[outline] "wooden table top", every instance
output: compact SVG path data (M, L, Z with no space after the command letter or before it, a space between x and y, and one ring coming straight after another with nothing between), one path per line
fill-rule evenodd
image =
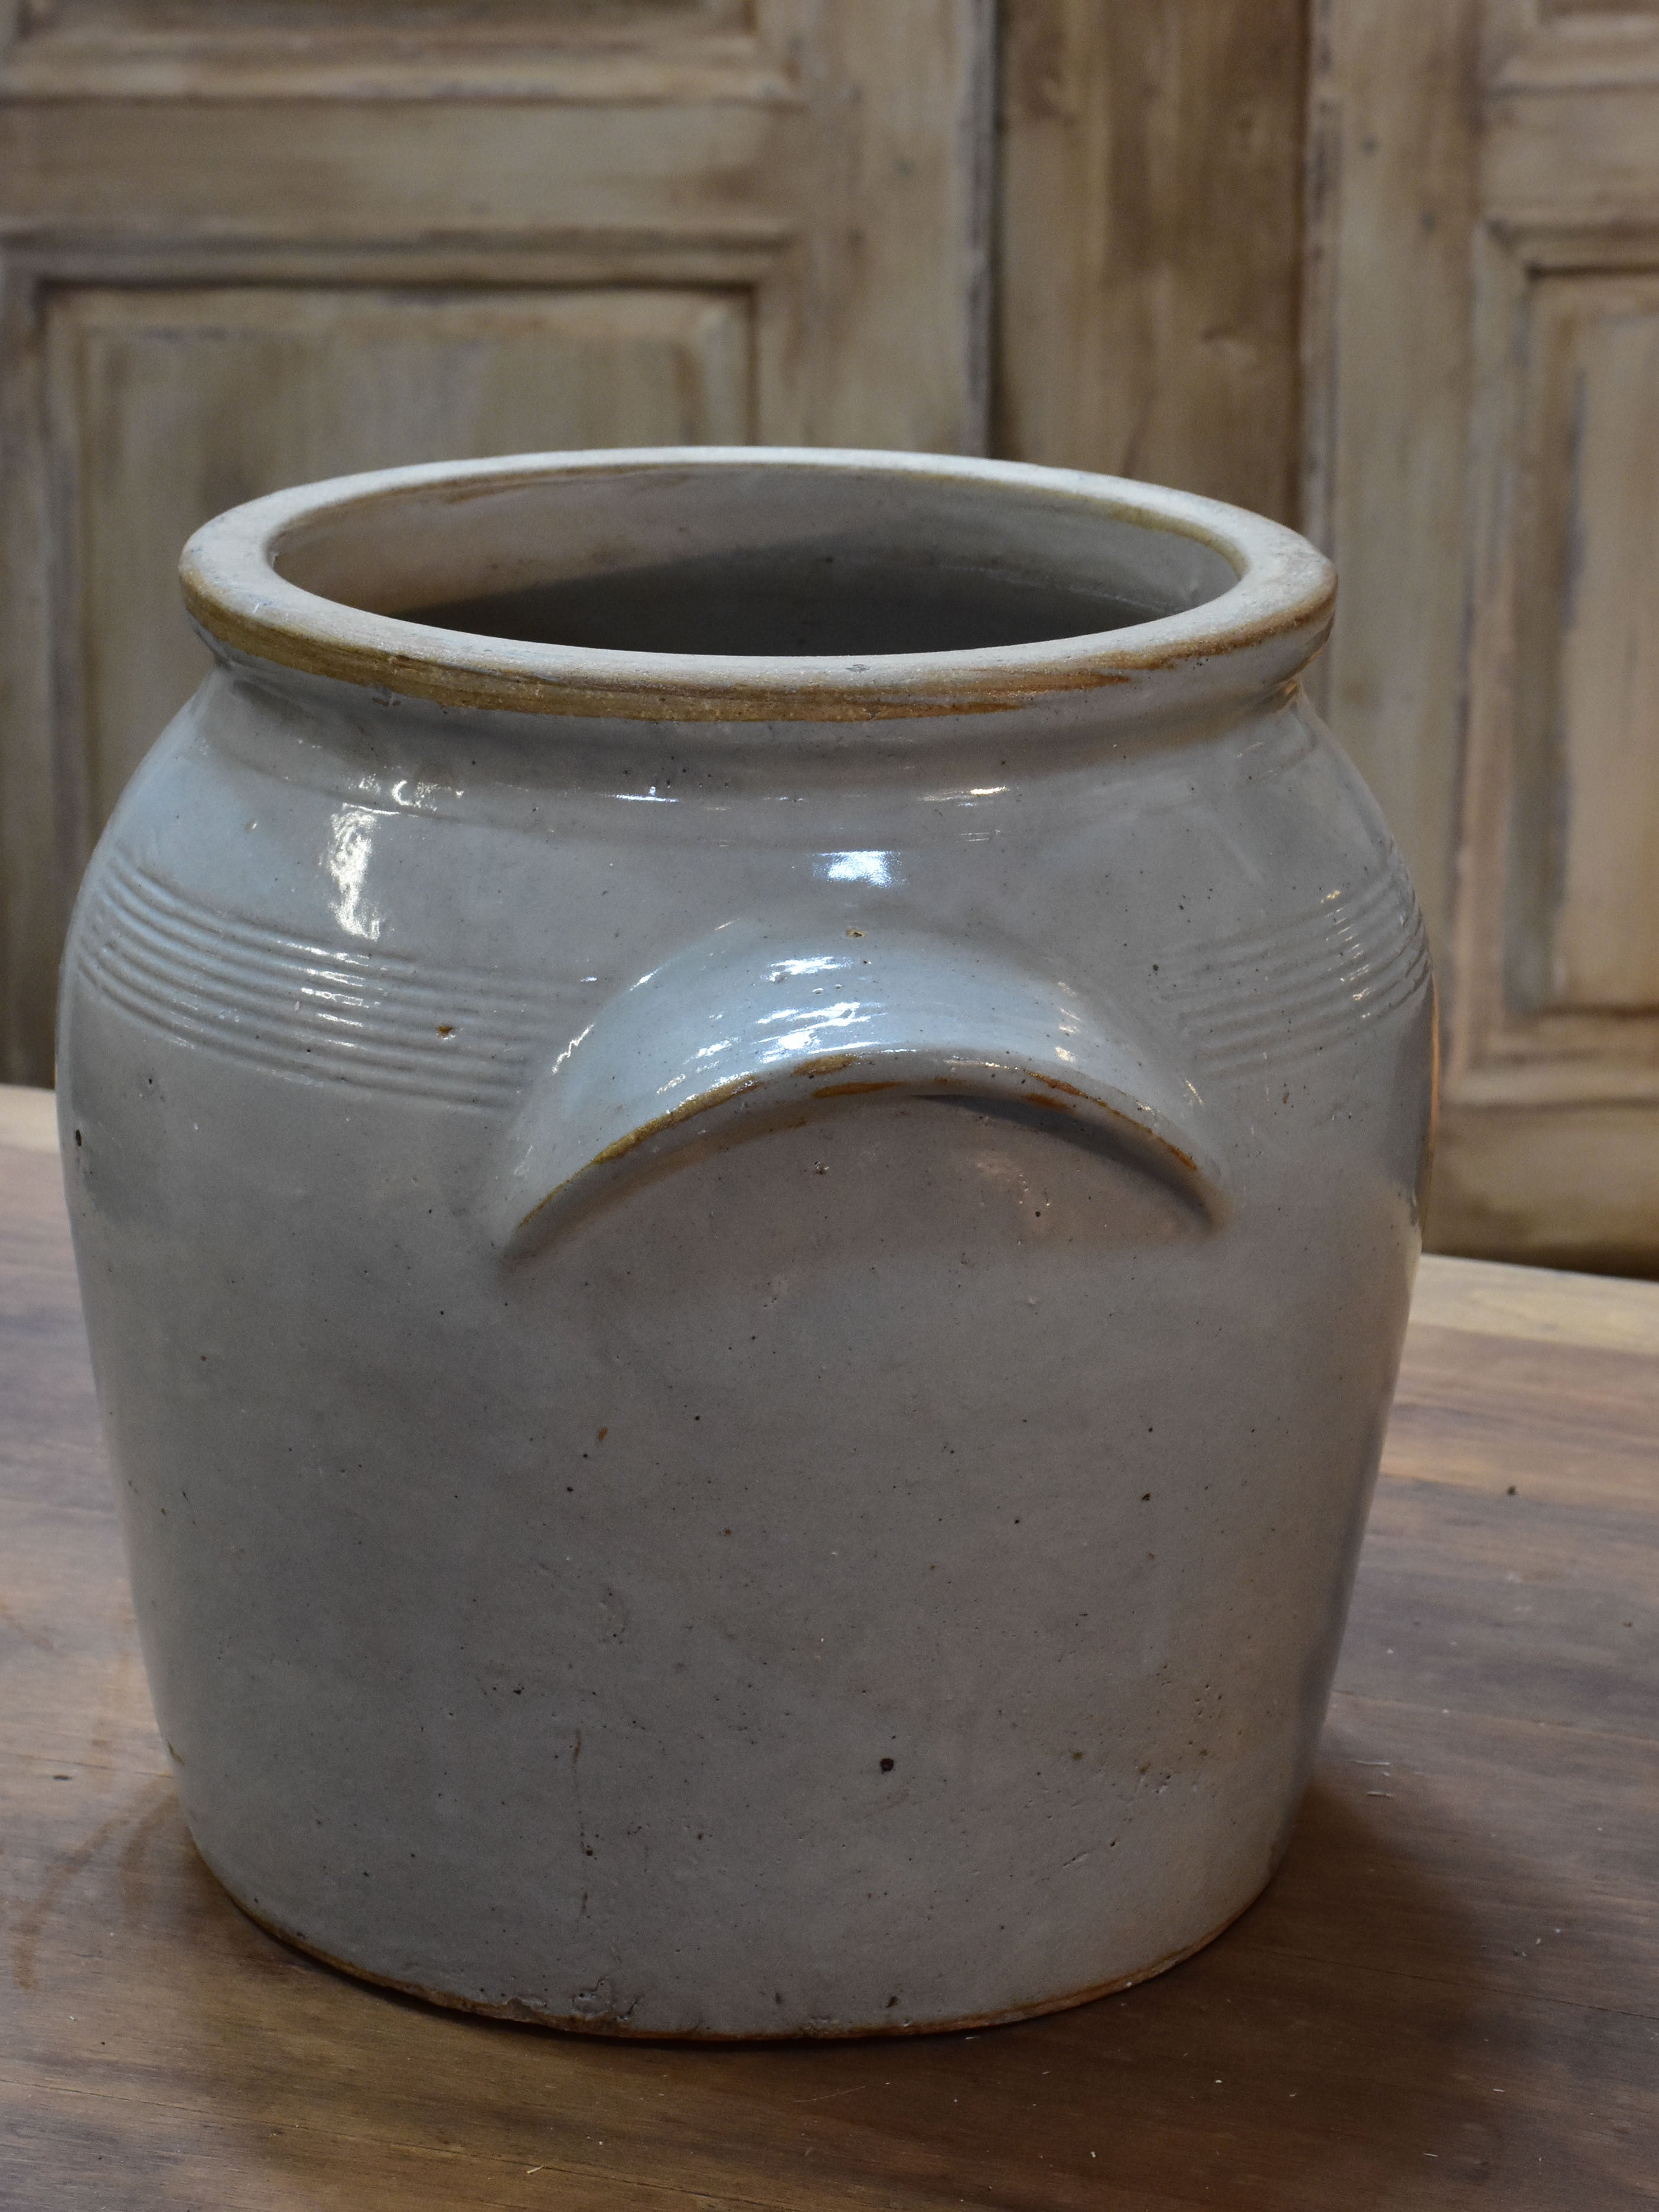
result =
M0 1095L0 2204L139 2212L380 2212L556 2206L562 2212L805 2212L805 2208L1231 2209L1269 2212L1477 2205L1504 2212L1659 2204L1659 1287L1443 1260L1426 1262L1322 1758L1285 1866L1261 1900L1214 1946L1155 1983L1073 2011L995 2032L865 2045L687 2047L598 2042L456 2016L376 1992L291 1953L244 1919L200 1865L183 1827L148 1704L92 1395L44 1095Z

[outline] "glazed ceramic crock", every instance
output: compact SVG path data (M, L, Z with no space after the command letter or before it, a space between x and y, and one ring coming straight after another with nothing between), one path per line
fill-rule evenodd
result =
M695 2037L860 2033L1016 2018L1148 1976L1205 1943L1257 1895L1283 1851L1322 1717L1407 1314L1431 1113L1431 994L1418 911L1376 809L1297 688L1333 601L1327 563L1286 530L1196 496L1027 466L884 453L678 449L544 456L354 477L261 500L208 526L185 555L186 599L217 664L124 796L85 881L65 961L59 1066L64 1154L87 1311L155 1705L192 1834L231 1896L276 1933L367 1976L461 2007L597 2031Z

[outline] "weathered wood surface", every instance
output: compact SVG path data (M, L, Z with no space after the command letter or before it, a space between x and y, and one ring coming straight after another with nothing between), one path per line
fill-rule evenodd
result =
M1016 458L1164 482L1297 520L1302 171L1308 6L1297 0L1002 0L995 450Z
M1659 24L1654 9L1587 0L1316 0L1311 70L1304 524L1337 560L1343 587L1322 679L1331 722L1375 792L1413 872L1434 949L1444 1008L1443 1122L1429 1231L1438 1248L1498 1258L1659 1273L1659 662L1652 612L1659 582L1659 528L1650 487L1659 460Z
M714 2212L714 2208L1101 2208L1115 2212L1203 2205L1273 2212L1469 2206L1608 2211L1659 2202L1659 1288L1428 1261L1322 1756L1287 1864L1261 1902L1206 1953L1152 1984L1078 2011L996 2033L873 2045L695 2049L595 2043L451 2016L373 1991L289 1953L243 1919L200 1866L182 1826L148 1707L92 1396L44 1097L0 1097L0 2202L19 2212L344 2212L545 2205L567 2212Z

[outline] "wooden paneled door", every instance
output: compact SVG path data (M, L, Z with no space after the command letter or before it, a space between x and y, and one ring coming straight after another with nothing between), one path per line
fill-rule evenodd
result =
M1430 1234L1443 1249L1659 1273L1659 0L1320 0L1314 53L1308 319L1309 523L1339 560L1343 588L1327 676L1330 718L1383 803L1417 878L1437 945L1445 1011L1444 1104Z
M126 777L204 665L177 603L175 556L187 532L224 506L292 481L426 459L592 444L752 440L979 451L986 440L992 0L14 0L0 33L0 1074L48 1082L58 944L86 854Z

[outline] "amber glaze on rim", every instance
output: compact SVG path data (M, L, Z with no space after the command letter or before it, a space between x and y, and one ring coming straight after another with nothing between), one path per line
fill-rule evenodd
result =
M1049 697L1128 686L1138 696L1163 672L1183 672L1185 703L1267 694L1294 677L1328 634L1336 585L1331 564L1295 532L1240 508L1164 488L1075 471L939 455L786 447L665 447L555 453L427 465L347 477L280 492L228 511L199 530L186 546L179 568L187 609L210 643L259 661L453 708L650 722L848 723L1030 708ZM368 611L305 589L279 571L283 546L305 530L383 507L392 529L399 506L437 512L470 499L571 477L773 466L857 474L1012 493L1195 541L1221 556L1238 580L1216 597L1186 611L1093 635L968 650L858 655L737 656L629 652L489 637Z

